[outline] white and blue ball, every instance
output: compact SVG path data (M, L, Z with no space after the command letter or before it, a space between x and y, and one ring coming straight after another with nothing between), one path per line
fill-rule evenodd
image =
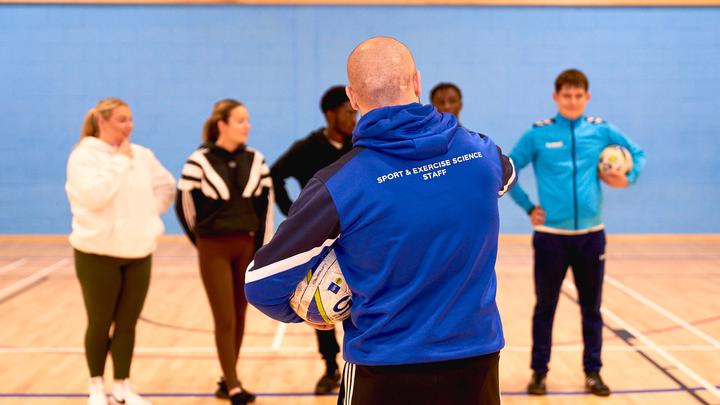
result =
M616 172L622 174L628 173L633 168L633 161L632 156L627 149L619 145L610 145L603 149L600 155L598 165L598 169L601 174L612 172Z
M297 286L293 295L290 299L290 306L302 319L317 324L333 324L341 322L349 316L352 303L352 295L343 275L333 248L325 248L308 272L305 277Z

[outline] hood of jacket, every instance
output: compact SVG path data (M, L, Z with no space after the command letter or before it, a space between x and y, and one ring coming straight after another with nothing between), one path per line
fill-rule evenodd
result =
M412 160L424 160L446 153L458 127L457 119L451 114L440 113L431 105L422 105L417 102L405 105L385 107L373 110L361 117L353 132L353 145L375 150L400 158Z

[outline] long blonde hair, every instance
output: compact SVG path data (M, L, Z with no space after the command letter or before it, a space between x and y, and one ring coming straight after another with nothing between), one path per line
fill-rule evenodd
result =
M97 117L100 116L105 119L108 119L111 115L113 110L122 106L129 107L129 105L124 101L118 98L106 98L101 100L92 108L87 112L84 119L80 136L81 141L84 138L89 136L94 137L98 137L99 133L99 127L97 121Z
M219 136L218 122L222 121L227 123L231 112L237 107L245 105L241 102L233 99L224 99L214 103L212 114L205 123L203 128L202 135L203 141L206 143L215 143Z

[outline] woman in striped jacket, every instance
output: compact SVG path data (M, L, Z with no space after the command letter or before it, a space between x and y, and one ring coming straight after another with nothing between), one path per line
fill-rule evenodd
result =
M269 169L262 154L246 145L250 128L248 109L240 102L228 99L215 104L211 117L206 121L203 131L203 145L191 154L183 168L176 200L176 212L185 232L198 250L200 273L210 303L215 325L215 339L223 376L219 382L216 397L230 399L233 405L253 402L256 396L243 388L237 376L236 365L243 336L247 303L244 293L244 274L257 249L271 238L273 230L273 199L272 182Z

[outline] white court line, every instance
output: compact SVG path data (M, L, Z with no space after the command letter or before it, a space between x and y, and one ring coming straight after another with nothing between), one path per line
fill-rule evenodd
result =
M703 387L715 397L720 398L720 391L712 384L706 380L689 367L670 354L667 350L656 344L639 330L633 327L613 312L605 307L601 307L601 312L603 316L611 319L613 323L622 328L633 336L633 338L640 341L652 351L662 357ZM571 284L567 280L563 284L567 290Z
M720 398L720 390L703 378L690 368L685 365L669 353L664 349L657 345L638 330L634 328L611 311L603 308L601 310L604 316L611 318L613 322L620 326L658 354L705 388L708 392L712 393L715 397Z
M635 346L621 345L603 345L603 351L610 352L632 352L654 350L657 346L667 351L682 352L715 352L714 347L707 345L684 345L652 346L640 345ZM216 348L212 346L195 346L185 347L179 346L177 347L137 347L133 350L137 353L155 354L172 353L200 354L209 353L216 353ZM37 353L84 353L84 347L0 347L0 354ZM286 347L279 349L264 347L243 347L240 353L316 353L316 347L308 346ZM580 352L584 349L582 345L573 345L571 346L554 346L552 350L558 352ZM531 345L515 345L506 347L501 351L526 353L531 351Z
M283 322L279 323L271 347L273 351L279 351L281 346L284 339L285 333L287 328L287 324Z
M46 277L57 269L62 267L69 262L69 259L63 258L57 262L38 271L0 290L0 301L1 301L10 296L35 283L45 277Z
M28 261L24 258L22 258L15 261L0 267L0 275L7 273L25 264Z
M605 279L608 283L614 286L633 298L651 308L682 327L689 332L720 350L720 341L707 334L698 328L662 307L651 300L612 277L606 274Z

